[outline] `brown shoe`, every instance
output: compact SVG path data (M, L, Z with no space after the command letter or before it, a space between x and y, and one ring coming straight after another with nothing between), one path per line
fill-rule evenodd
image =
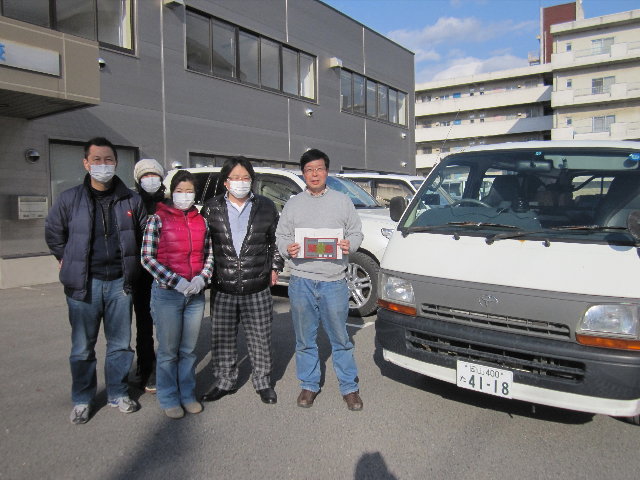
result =
M359 411L363 409L363 404L362 400L359 395L359 391L355 391L343 396L344 400L347 404L348 409L352 411Z
M297 399L297 406L304 408L310 408L313 404L318 392L314 392L306 389L302 389Z

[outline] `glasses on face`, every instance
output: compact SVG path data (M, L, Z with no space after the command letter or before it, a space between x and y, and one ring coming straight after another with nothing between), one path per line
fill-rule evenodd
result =
M312 174L316 173L321 174L327 171L326 167L318 167L314 168L308 167L310 168L306 168L303 170L304 174Z
M251 177L250 176L246 176L244 177L228 177L227 180L232 181L240 181L247 182L251 181Z

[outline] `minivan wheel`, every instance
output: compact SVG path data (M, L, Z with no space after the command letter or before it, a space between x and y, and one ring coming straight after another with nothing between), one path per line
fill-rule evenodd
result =
M377 309L378 274L379 268L378 264L369 256L361 252L356 252L349 255L350 261L347 269L346 278L350 293L349 306L349 314L352 316L358 316L363 317L373 314Z

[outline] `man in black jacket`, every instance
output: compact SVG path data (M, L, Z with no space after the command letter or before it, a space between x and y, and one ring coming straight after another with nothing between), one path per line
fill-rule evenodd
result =
M275 285L284 264L275 244L275 232L278 220L278 214L274 203L265 197L253 194L251 188L255 175L251 164L246 158L232 158L227 160L221 170L219 180L224 182L227 191L207 201L202 212L208 222L214 249L214 268L211 305L212 331L212 359L214 379L213 387L202 397L202 401L215 401L235 391L238 376L237 355L237 343L238 325L242 323L253 370L252 384L264 403L275 404L278 400L270 378L272 365L271 346L271 330L273 315L273 302L269 287Z
M140 270L140 249L142 234L146 221L146 211L139 195L132 191L114 174L117 163L117 154L111 142L100 136L85 143L83 165L88 172L82 184L62 192L50 211L45 224L45 235L48 246L60 265L60 279L66 295L72 334L70 361L72 377L72 399L74 406L69 419L74 425L88 422L97 387L95 347L102 319L107 345L105 364L105 380L109 405L129 414L138 409L138 404L129 398L127 380L134 356L131 346L132 288Z

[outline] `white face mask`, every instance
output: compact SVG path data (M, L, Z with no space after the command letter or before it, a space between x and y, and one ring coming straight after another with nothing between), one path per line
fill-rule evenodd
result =
M242 180L235 181L229 180L229 186L228 191L235 197L240 199L247 196L251 190L251 181L240 181Z
M155 176L145 177L140 180L140 186L148 193L154 193L158 191L161 185L161 181L160 177L153 175Z
M195 202L195 193L181 193L175 192L172 196L174 206L180 210L188 210Z
M115 165L105 164L99 164L95 165L90 165L90 176L95 180L101 183L106 183L110 181L113 177L115 173Z

